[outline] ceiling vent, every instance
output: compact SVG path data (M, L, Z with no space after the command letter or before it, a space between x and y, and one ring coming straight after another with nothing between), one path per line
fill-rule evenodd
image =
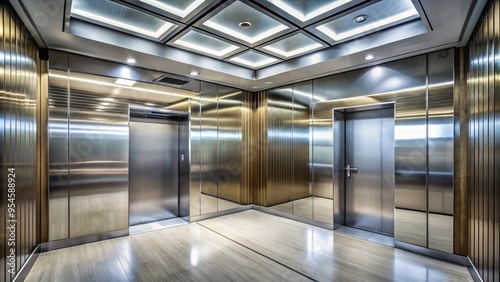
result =
M171 74L166 74L162 76L153 80L153 82L170 86L180 87L191 82L193 80L188 78Z

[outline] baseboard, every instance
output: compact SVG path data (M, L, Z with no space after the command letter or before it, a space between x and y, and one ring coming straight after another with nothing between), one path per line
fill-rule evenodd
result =
M460 265L470 267L470 262L467 257L430 249L423 247L403 242L395 240L394 247L415 253L430 257L449 262Z
M20 282L25 280L33 266L38 258L40 253L41 253L41 245L39 244L34 250L21 268L16 275L13 280L13 282Z
M470 265L469 265L468 269L472 277L475 282L482 282L484 281L479 274L477 269L474 264L471 260L470 257L467 257L468 260Z
M252 209L252 205L246 205L239 207L225 210L206 214L195 216L191 216L188 221L190 222L194 222L203 220L217 217L235 213Z
M120 237L129 235L129 228L125 228L127 229L123 229L95 234L91 234L77 237L47 242L41 244L41 252L46 252L58 249L80 245L100 241Z
M293 220L312 225L331 230L333 230L333 224L331 224L311 219L301 217L291 214L285 212L277 211L273 209L257 205L252 205L252 209L270 214L282 217Z

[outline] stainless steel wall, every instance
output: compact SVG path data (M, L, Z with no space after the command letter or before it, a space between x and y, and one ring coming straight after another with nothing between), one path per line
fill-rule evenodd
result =
M468 47L469 54L468 87L469 137L469 154L468 158L469 172L469 255L480 275L484 281L500 281L500 166L500 90L499 86L500 62L499 58L500 50L500 0L490 1L472 37Z
M0 69L2 76L0 83L0 180L2 195L0 199L0 266L0 281L11 281L20 270L39 242L40 231L38 222L39 206L37 202L39 187L37 160L38 149L37 138L37 108L40 104L42 92L40 88L42 74L42 65L47 63L38 59L38 47L8 2L4 0L0 5Z

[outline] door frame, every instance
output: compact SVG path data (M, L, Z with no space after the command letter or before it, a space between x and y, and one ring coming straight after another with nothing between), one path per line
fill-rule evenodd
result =
M367 103L351 104L347 106L332 108L331 112L332 114L332 141L333 145L332 158L332 179L334 218L334 229L337 229L345 225L346 211L346 195L345 191L346 187L344 170L345 160L345 112L352 112L372 110L381 110L390 108L394 109L394 125L395 127L396 113L396 101L392 101L390 102ZM335 134L338 122L342 122L343 126L343 133L340 140ZM337 114L342 114L342 119L334 118ZM339 142L341 150L340 156L334 152L339 151ZM395 210L395 200L392 205Z

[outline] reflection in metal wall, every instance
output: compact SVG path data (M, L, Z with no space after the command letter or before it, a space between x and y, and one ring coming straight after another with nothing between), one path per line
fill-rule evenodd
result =
M499 56L500 52L500 1L496 0L488 3L483 17L469 44L468 96L469 128L469 154L468 158L469 192L469 231L470 237L468 254L484 281L500 281L500 275L500 192L500 90L499 86L500 64Z
M47 64L38 59L38 47L13 10L8 1L3 1L0 5L0 31L1 35L0 46L0 72L2 72L2 80L0 84L0 186L3 194L0 198L0 253L0 281L11 281L25 263L29 256L34 250L39 239L40 230L37 228L39 208L36 202L39 188L39 183L37 176L37 109L40 105L41 93L39 89L42 72L42 65ZM15 245L7 244L11 234L15 234ZM15 203L15 211L8 210L8 204ZM15 252L11 254L11 247ZM8 256L15 256L12 260Z
M241 152L242 144L242 106L243 101L242 96L242 91L232 88L217 86L218 98L217 143L218 158L217 173L218 187L217 198L237 203L240 203L241 197L242 180L241 168L242 156ZM218 211L229 208L233 205L226 205L222 206L218 205Z
M102 100L102 96L74 91L70 88L69 156L69 172L70 202L69 207L70 237L92 234L129 228L128 227L128 103L113 101L112 107L104 108L94 107Z
M293 169L293 137L292 133L293 127L293 120L292 87L272 89L268 93L268 138L267 142L268 156L267 191L266 196L268 205L274 205L279 204L293 200L290 194L292 192L294 180Z
M332 109L395 102L395 166L396 174L395 207L409 211L396 213L396 221L404 224L396 225L395 234L397 240L420 245L427 247L427 224L414 224L416 218L426 218L427 209L427 156L427 99L426 92L427 56L424 55L378 66L314 80L313 132L312 136L313 152L313 193L331 197L334 175L332 170L333 150L332 142L335 138L332 129ZM440 89L448 89L453 86L453 79L447 79L453 70L453 50L432 54L433 66L440 66L440 68L433 67L433 75L440 81L428 86L435 110L443 102L448 105L454 94L449 91L441 92ZM341 218L341 203L335 202L335 218ZM446 208L446 204L442 202L437 208ZM429 169L434 170L439 169L430 165ZM446 190L452 189L448 182ZM453 109L446 107L446 112ZM444 126L449 126L449 119Z
M201 195L200 184L201 186L200 173L201 142L200 131L200 101L196 99L192 99L190 102L191 124L190 143L191 141L191 179L189 195L190 199L190 216L196 216L200 215Z
M428 188L429 234L428 243L430 248L453 253L453 243L454 173L454 113L453 86L448 83L454 80L453 69L446 66L453 65L454 59L447 50L441 52L429 54L429 75L428 82L430 86L428 92Z
M200 171L201 193L201 205L200 210L201 214L209 213L217 211L217 187L218 183L217 174L218 155L217 150L218 113L217 94L217 85L209 83L202 82L201 85L200 118L200 137L201 151Z
M68 238L69 234L68 211L69 211L68 170L68 110L67 89L50 87L49 92L49 127L48 131L49 137L49 184L50 190L48 195L49 199L49 209L48 213L49 217L49 231L48 238L50 241Z

